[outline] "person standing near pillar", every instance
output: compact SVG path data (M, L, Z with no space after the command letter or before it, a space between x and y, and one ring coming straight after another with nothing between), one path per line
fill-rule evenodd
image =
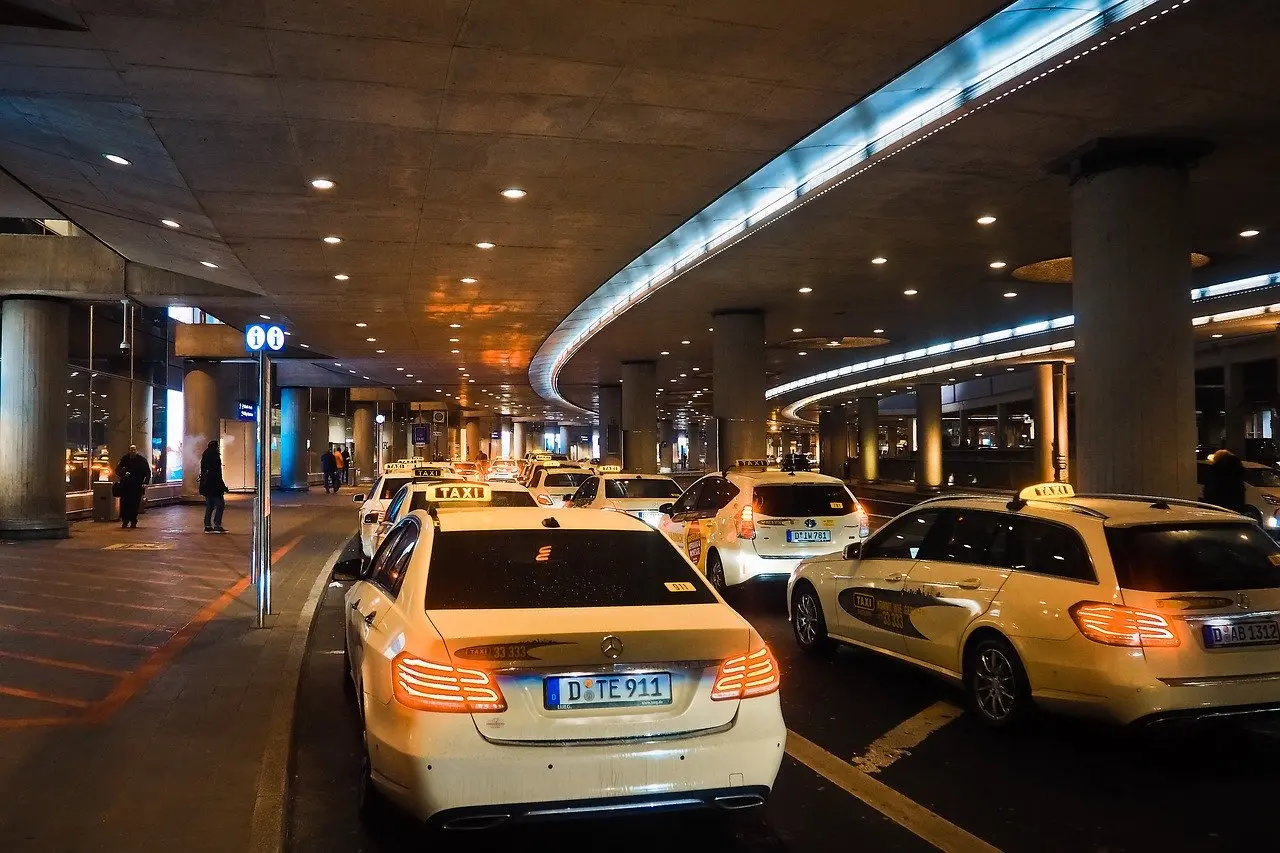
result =
M344 485L350 485L350 476L352 461L351 451L347 445L343 444L339 448L335 456L335 460L338 470L338 479Z
M334 447L330 446L321 457L320 461L326 494L336 492L338 488L338 460L341 456Z
M228 532L222 525L223 514L225 509L225 495L229 490L225 483L219 445L218 441L210 441L207 448L201 456L199 481L200 493L205 498L204 532L224 534Z
M131 445L115 466L116 491L119 492L121 528L137 528L139 512L146 488L151 480L151 467L149 462L139 454L136 445Z

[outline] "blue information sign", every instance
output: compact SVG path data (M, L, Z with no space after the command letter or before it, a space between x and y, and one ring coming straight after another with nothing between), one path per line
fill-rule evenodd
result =
M413 445L426 445L430 443L430 426L427 424L413 424L412 429Z
M284 349L286 336L283 327L276 325L252 324L245 327L245 342L247 350L251 352L259 352L265 349L278 353Z
M237 402L237 408L236 412L237 420L247 422L251 422L256 420L257 412L257 406L253 402L241 400Z

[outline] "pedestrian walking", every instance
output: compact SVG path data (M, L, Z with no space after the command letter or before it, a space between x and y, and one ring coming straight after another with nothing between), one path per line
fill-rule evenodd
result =
M1238 513L1243 513L1245 506L1245 492L1244 467L1239 457L1225 449L1219 449L1209 457L1211 463L1207 472L1204 487L1204 501Z
M320 460L326 493L337 492L339 487L338 466L337 460L341 457L332 445L322 456Z
M343 484L347 484L348 473L350 462L349 457L344 446L340 446L335 453L336 475L336 482Z
M151 480L151 466L137 451L137 447L132 445L115 466L116 487L113 491L117 492L120 500L120 510L121 528L136 528L141 504L145 493L145 489Z
M225 495L229 490L225 483L218 441L209 441L208 447L201 456L201 467L199 481L199 492L205 499L204 533L225 533L229 532L221 525L225 506Z

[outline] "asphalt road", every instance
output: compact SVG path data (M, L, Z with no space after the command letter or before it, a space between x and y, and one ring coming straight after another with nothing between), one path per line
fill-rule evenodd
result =
M355 713L342 693L341 586L327 590L311 639L300 692L291 805L289 850L311 853L437 849L651 850L662 848L737 851L794 851L815 849L1069 851L1123 853L1275 850L1280 833L1273 807L1280 784L1280 723L1234 724L1159 734L1136 733L1039 714L1014 732L990 732L964 711L964 696L946 684L909 667L862 651L842 649L824 660L804 657L793 642L780 591L734 599L776 652L783 670L782 706L790 730L811 742L855 781L871 778L892 788L886 795L871 781L870 805L788 755L766 808L734 820L685 815L520 828L446 839L444 849L409 820L391 820L373 832L361 827L354 804L360 742ZM881 812L901 813L907 802L906 822L936 819L956 830L934 846Z

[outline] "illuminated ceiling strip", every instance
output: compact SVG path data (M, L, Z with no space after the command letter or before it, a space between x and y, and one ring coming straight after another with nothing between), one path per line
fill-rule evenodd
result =
M886 363L924 358L942 353L966 349L995 342L1074 326L1074 316L1070 315L1052 320L1032 323L1010 329L998 330L980 335L911 351L904 354L861 362L794 380L766 390L767 400L813 385L879 368ZM1192 301L1221 297L1280 285L1280 272L1276 272L1191 290ZM1212 320L1235 319L1252 315L1226 312L1237 316L1213 315ZM1210 317L1196 319L1195 325L1210 321Z
M1073 349L1075 340L1070 340L948 363L923 367L917 370L867 380L814 394L791 403L783 409L783 416L788 419L811 423L797 414L800 409L825 399L869 388L895 384L910 379L959 370L986 363L1058 352ZM1271 314L1280 314L1280 302L1192 318L1192 325L1196 327Z
M747 238L756 231L882 161L1163 15L1190 0L1016 0L794 145L689 220L603 284L567 316L540 346L529 367L533 390L551 402L583 412L558 393L558 377L565 364L594 335L626 311L701 262Z

